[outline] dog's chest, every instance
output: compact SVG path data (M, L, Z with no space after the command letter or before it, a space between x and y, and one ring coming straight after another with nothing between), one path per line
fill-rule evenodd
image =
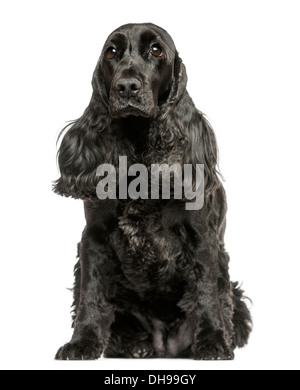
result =
M121 265L122 271L125 277L141 288L146 290L155 286L160 289L169 288L169 284L177 277L178 269L178 258L182 252L182 246L180 242L173 232L162 223L162 215L160 210L152 210L152 212L141 210L137 207L132 206L119 220L119 228L122 233L124 246L124 252L121 261Z

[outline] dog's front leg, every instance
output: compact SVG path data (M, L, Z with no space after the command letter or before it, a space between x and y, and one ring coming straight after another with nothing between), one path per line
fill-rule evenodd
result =
M231 346L231 341L225 326L222 310L220 303L218 282L219 272L217 257L217 251L212 247L205 247L193 254L193 263L186 269L189 269L186 280L187 284L187 289L179 305L186 313L188 322L193 330L192 354L194 359L205 360L216 360L220 359L224 360L233 359L233 352Z
M114 307L109 303L109 299L113 292L113 287L107 277L110 273L110 267L112 267L111 251L107 244L105 239L101 238L101 232L89 229L85 229L79 249L80 265L80 296L78 306L76 309L76 317L74 323L74 332L71 341L59 349L56 355L56 359L63 360L91 360L99 358L107 344L110 333L110 327L114 317Z

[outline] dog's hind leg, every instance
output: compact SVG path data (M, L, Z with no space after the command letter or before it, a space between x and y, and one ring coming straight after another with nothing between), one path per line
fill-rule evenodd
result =
M154 352L152 344L152 334L134 314L117 312L116 311L115 320L111 327L111 334L108 345L104 352L104 357L111 358L148 358L153 357Z

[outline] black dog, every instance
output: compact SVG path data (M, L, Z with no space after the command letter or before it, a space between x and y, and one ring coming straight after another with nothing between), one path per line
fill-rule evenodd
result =
M224 248L226 202L224 190L217 176L217 147L214 132L202 113L197 110L186 90L186 70L167 31L152 24L128 24L117 29L107 39L93 76L93 94L89 105L81 117L69 125L61 143L58 158L61 176L55 183L54 189L57 194L83 199L87 223L78 248L79 260L75 267L74 304L73 322L74 332L71 341L59 349L56 355L56 359L97 359L103 354L107 357L187 357L197 359L232 359L234 348L246 345L251 328L251 318L237 283L230 282L228 271L229 257ZM203 209L196 211L187 211L182 200L171 199L147 200L143 199L133 200L115 199L99 200L95 194L99 179L95 173L99 164L108 163L118 168L119 156L127 156L129 164L140 163L149 168L153 164L205 164L205 193Z

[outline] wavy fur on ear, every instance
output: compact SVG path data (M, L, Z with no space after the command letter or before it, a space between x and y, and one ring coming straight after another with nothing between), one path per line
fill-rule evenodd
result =
M200 112L194 107L194 108L188 127L188 144L186 152L186 162L191 164L194 166L197 164L204 164L205 180L205 189L206 193L213 191L219 186L219 180L217 174L218 150L214 132L210 124L204 116L204 114Z
M211 126L204 116L195 106L186 89L187 77L185 67L176 51L174 74L174 82L168 100L160 107L152 125L149 138L149 147L148 160L154 163L165 163L172 164L176 163L197 165L195 164L204 164L206 184L204 185L207 193L219 186L219 180L217 174L217 169L218 153L216 140L214 132Z
M104 111L100 97L94 92L89 105L82 116L77 120L68 125L64 130L68 130L62 139L58 154L58 162L61 176L54 184L54 191L61 195L84 199L96 197L96 185L97 185L95 173L98 166L103 159L103 149L104 145L99 145L98 140L99 134L110 126L109 124L110 120Z

